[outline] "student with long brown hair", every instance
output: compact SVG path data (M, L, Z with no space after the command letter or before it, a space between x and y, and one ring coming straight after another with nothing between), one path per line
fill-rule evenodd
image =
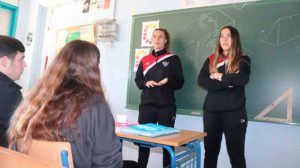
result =
M246 163L244 154L245 142L245 138L248 119L247 120L246 108L245 85L248 83L250 74L250 58L247 56L243 56L239 33L237 29L231 26L226 26L221 29L215 52L207 58L199 74L198 81L199 86L203 87L207 92L203 108L203 115L204 131L208 133L204 139L205 155L204 164L204 168L216 168L223 134L225 135L227 149L230 159L231 164L233 168L246 168Z
M71 144L72 154L75 167L85 167L118 168L122 166L121 144L115 133L114 120L105 98L101 84L99 64L100 60L100 53L98 49L95 45L85 41L76 40L67 44L57 55L43 76L33 87L15 112L11 120L9 130L9 143L11 147L15 141L22 142L21 148L18 143L18 151L26 153L30 147L32 139L55 141L69 141Z

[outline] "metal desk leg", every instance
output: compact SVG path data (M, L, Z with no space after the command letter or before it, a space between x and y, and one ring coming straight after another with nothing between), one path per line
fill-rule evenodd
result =
M170 146L160 145L160 146L168 151L170 155L171 161L171 168L176 168L176 163L175 152L174 151Z
M201 166L201 150L200 141L198 140L196 141L194 142L196 142L197 154L197 168L200 168Z

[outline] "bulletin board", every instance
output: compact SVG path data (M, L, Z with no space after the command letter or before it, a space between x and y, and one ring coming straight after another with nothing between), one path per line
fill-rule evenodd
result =
M70 41L78 39L83 40L96 44L95 29L95 24L87 24L89 25L84 25L58 30L57 35L56 52L57 52Z

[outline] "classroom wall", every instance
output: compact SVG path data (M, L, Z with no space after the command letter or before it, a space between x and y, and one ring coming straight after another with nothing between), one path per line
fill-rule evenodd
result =
M178 9L182 8L183 2L180 0L116 0L115 18L119 26L119 34L118 41L114 42L110 47L102 43L97 43L101 52L101 61L100 65L105 92L112 111L114 115L119 114L127 114L131 122L137 121L138 111L126 109L127 82L128 78L131 31L131 26L132 22L131 17L134 14L138 14ZM258 122L249 122L246 141L246 154L247 164L249 168L296 168L300 167L299 155L300 155L300 126L287 125ZM182 129L187 129L201 131L203 130L202 123L202 117L178 115L175 126ZM51 54L53 57L54 53L55 39L52 34L46 31L45 38L47 42L44 46L43 51L43 55ZM160 149L152 149L148 167L154 168L162 166L161 161L162 157ZM129 143L125 143L123 153L124 159L137 160L137 147ZM227 168L231 167L229 161L224 141L223 142L219 158L219 168ZM60 6L58 11L52 8L48 12L52 12L52 16L56 15L65 16L64 9L68 9L72 5L79 5L78 1L73 1L68 5L64 4ZM237 0L203 0L197 5L211 5L219 3L226 3L237 2ZM74 19L68 20L63 20L64 24L69 25L74 24L77 18L81 18L83 14L77 13L72 13L72 9L68 15L73 15ZM60 24L62 18L51 19L48 14L47 21L51 20L51 25ZM24 20L19 20L22 25L17 27L19 29L29 26ZM22 4L28 8L29 3ZM80 24L84 24L84 21L80 21ZM91 20L86 21L91 23ZM23 35L19 34L20 38Z
M19 83L23 88L23 92L25 93L37 79L39 76L41 65L43 43L45 24L45 18L47 9L43 7L38 4L38 0L29 0L31 1L23 0L19 0L19 6L17 20L16 34L15 37L19 39L24 44L26 53L25 54L25 59L27 66L24 70L20 79L17 83ZM28 39L29 34L31 34L32 39L31 43Z

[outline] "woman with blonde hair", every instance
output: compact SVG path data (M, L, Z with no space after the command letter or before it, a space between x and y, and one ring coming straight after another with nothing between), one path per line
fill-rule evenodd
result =
M52 141L69 141L71 144L72 154L75 167L98 167L117 168L122 167L121 143L115 134L114 120L105 98L101 84L99 64L100 60L100 53L98 49L95 45L85 41L76 40L67 44L57 55L41 79L35 84L16 111L11 120L8 133L10 148L16 140L22 141L22 146L18 145L18 150L22 152L26 153L30 147L32 139Z

